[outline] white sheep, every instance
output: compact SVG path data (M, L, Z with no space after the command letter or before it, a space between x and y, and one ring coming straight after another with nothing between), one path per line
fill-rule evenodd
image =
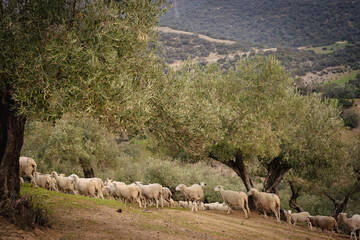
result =
M275 194L271 193L260 192L256 189L254 188L250 188L247 195L249 196L253 195L255 199L262 209L263 209L264 217L267 218L266 210L267 211L268 210L272 211L275 215L276 219L279 224L280 220L280 201L279 197Z
M204 195L202 187L199 186L201 185L195 184L190 187L187 187L187 186L183 184L179 184L176 188L176 191L180 191L184 193L185 199L186 200L190 201L192 204L191 212L192 211L198 211L198 206L200 202Z
M102 193L104 198L109 199L110 199L111 195L110 194L110 187L108 186L104 186L102 189Z
M356 230L360 230L360 215L358 214L353 215L351 218L347 218L346 213L340 213L337 218L338 218L339 222L343 221L344 223L348 228L351 232L351 240L354 235L355 240L357 240L356 231Z
M179 207L187 208L191 209L189 208L193 208L193 204L187 201L179 201L178 204ZM198 204L196 203L195 203L196 205Z
M204 209L207 210L225 211L228 211L228 206L224 203L220 203L216 202L214 203L210 203L204 204Z
M54 191L58 191L58 187L57 182L55 178L50 175L52 174L46 174L44 175L50 178L49 190Z
M77 192L78 191L79 194L86 196L102 198L102 187L100 183L97 178L79 178L76 174L72 174L67 178L75 180L74 181L74 185Z
M50 188L50 184L51 180L50 176L39 174L41 173L37 172L35 174L35 178L34 178L36 185L49 190Z
M301 223L304 222L308 222L308 217L310 216L309 212L292 213L291 210L286 211L285 209L284 211L284 215L286 216L288 224L293 224L295 227L297 222Z
M28 177L30 178L31 186L35 185L36 188L37 186L35 180L35 175L37 167L37 165L33 158L27 157L20 157L19 160L19 168L20 176L24 174Z
M311 231L313 225L316 229L319 228L323 229L322 230L322 231L326 230L333 231L333 230L335 227L337 231L339 234L338 225L335 219L335 218L327 216L322 216L318 215L318 216L308 216L309 222L308 226Z
M219 192L220 192L221 195L225 204L227 204L228 208L228 214L230 214L231 207L232 208L233 208L237 206L244 211L245 217L245 218L249 218L250 216L250 211L248 205L248 199L247 195L243 192L239 192L230 190L224 190L223 186L219 185L214 188L214 191Z
M168 201L164 200L164 207L169 207L174 208L175 207L175 203L173 199L171 197Z
M163 197L165 201L170 201L172 194L169 188L165 187L163 187L162 191Z
M58 189L65 193L71 193L75 195L77 195L76 190L75 192L74 181L72 178L70 178L63 176L59 176L56 171L53 171L51 174L51 176L55 178L57 183Z
M113 193L114 197L117 199L119 198L123 200L126 206L127 201L131 202L134 201L138 203L140 208L142 208L141 202L140 198L141 192L140 188L135 184L125 185L117 183L114 183L115 189L115 190Z
M156 207L157 209L160 201L161 207L164 207L163 188L160 184L154 183L156 184L143 185L139 182L138 181L134 183L139 187L141 191L141 195L145 198L144 205L144 210L146 207L148 199L149 200L156 202Z

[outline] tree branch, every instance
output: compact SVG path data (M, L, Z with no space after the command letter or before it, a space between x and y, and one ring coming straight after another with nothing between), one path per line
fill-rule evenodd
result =
M330 199L334 204L336 204L336 200L328 194L326 193L321 193Z

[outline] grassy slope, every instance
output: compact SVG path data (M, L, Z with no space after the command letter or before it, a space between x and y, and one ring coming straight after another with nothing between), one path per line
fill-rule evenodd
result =
M313 231L309 232L304 226L293 227L285 223L276 224L273 218L265 219L253 211L250 220L245 220L242 212L236 211L229 215L221 212L205 211L193 213L186 209L174 208L156 209L152 208L145 212L138 210L138 206L131 204L127 207L115 200L95 199L52 192L42 189L31 188L27 183L21 189L21 194L32 194L38 196L38 201L52 213L52 227L48 229L42 229L33 233L23 233L21 237L28 239L331 239L342 239L337 236L329 233L325 234ZM124 211L121 214L115 211L120 208Z
M303 48L303 50L313 50L315 53L320 54L328 54L333 52L337 50L343 49L350 44L346 41L342 42L338 42L334 44L316 47ZM324 49L325 48L327 49Z
M342 77L336 80L326 83L323 84L331 84L336 83L334 84L344 83L348 82L348 81L356 78L357 74L359 74L360 72L360 70L356 71L353 71L345 76Z

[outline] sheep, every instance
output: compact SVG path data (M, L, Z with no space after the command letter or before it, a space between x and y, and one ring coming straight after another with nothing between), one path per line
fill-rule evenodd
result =
M169 207L174 208L175 207L175 203L173 199L170 198L168 201L164 200L164 207Z
M253 195L258 204L260 204L261 208L263 209L264 217L267 218L266 210L271 210L275 215L276 219L279 224L280 220L280 200L278 196L276 194L261 192L254 188L250 188L247 195L249 196Z
M291 210L286 211L285 209L284 211L283 211L287 219L287 221L289 224L293 224L295 227L297 222L301 223L304 222L308 222L308 217L310 216L309 212L292 213Z
M172 194L169 188L165 187L163 187L162 192L164 200L169 201L170 201Z
M214 188L214 191L219 192L220 192L221 195L225 204L227 204L228 208L228 212L226 213L230 214L230 211L232 207L238 206L244 211L245 217L245 218L249 218L250 216L250 211L248 205L248 198L247 196L244 192L240 192L228 190L224 190L223 186L219 185Z
M49 174L46 174L44 175L50 178L49 190L54 191L58 191L58 187L56 179Z
M317 215L319 216L309 216L308 218L309 222L308 226L311 231L313 225L316 229L319 228L323 229L322 230L322 231L326 230L333 231L333 230L335 227L337 231L339 234L338 225L335 219L335 218L327 216L321 216Z
M72 179L73 179L76 191L82 195L93 197L103 198L102 193L102 187L100 182L98 178L79 178L76 174L72 174L67 178Z
M46 189L50 189L50 185L51 179L49 176L43 175L38 172L35 173L35 178L34 178L36 185Z
M31 186L35 185L36 189L37 187L35 180L35 175L37 167L37 165L33 158L27 157L20 157L19 160L19 170L20 176L24 174L28 177L30 178Z
M65 193L71 193L75 195L77 195L75 189L74 184L74 180L71 178L66 177L62 176L59 176L56 171L53 171L51 174L51 176L55 178L57 183L58 188Z
M199 184L195 184L190 187L187 187L187 186L183 184L179 184L176 188L176 191L180 191L184 193L185 199L191 202L192 202L192 206L191 211L198 211L198 206L200 202L204 195L203 190L203 186L202 188Z
M216 203L212 203L204 204L204 209L207 210L225 211L228 211L228 207L225 203L221 204L222 203L214 202Z
M138 181L134 183L139 187L141 191L141 195L145 198L144 205L144 209L146 208L147 200L152 200L156 202L156 208L158 208L159 202L160 200L161 206L162 207L164 207L163 188L160 184L154 183L156 184L143 185L139 182Z
M113 192L115 198L119 198L124 200L125 206L126 206L127 201L134 201L138 202L140 208L142 208L141 201L140 202L141 189L135 184L125 185L117 183L114 183L115 190L114 193Z
M193 204L187 201L179 201L178 204L179 207L188 208L192 208L193 206ZM196 202L195 204L197 204Z
M108 186L104 186L102 189L102 193L104 198L109 199L110 199L111 195L110 194L110 187Z
M360 215L356 214L351 217L352 218L347 218L346 213L340 213L337 218L338 218L339 222L343 221L344 223L351 232L351 240L354 235L355 240L357 240L356 231L356 230L360 230Z

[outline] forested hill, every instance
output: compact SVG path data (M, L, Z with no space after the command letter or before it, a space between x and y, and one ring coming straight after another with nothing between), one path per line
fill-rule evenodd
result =
M228 0L224 1L214 0L172 0L173 4L173 8L161 18L160 25L167 26L175 28L238 41L250 41L265 44L271 46L277 46L282 45L287 46L326 45L337 41L344 40L351 42L355 42L360 41L360 0L354 0L254 0Z

